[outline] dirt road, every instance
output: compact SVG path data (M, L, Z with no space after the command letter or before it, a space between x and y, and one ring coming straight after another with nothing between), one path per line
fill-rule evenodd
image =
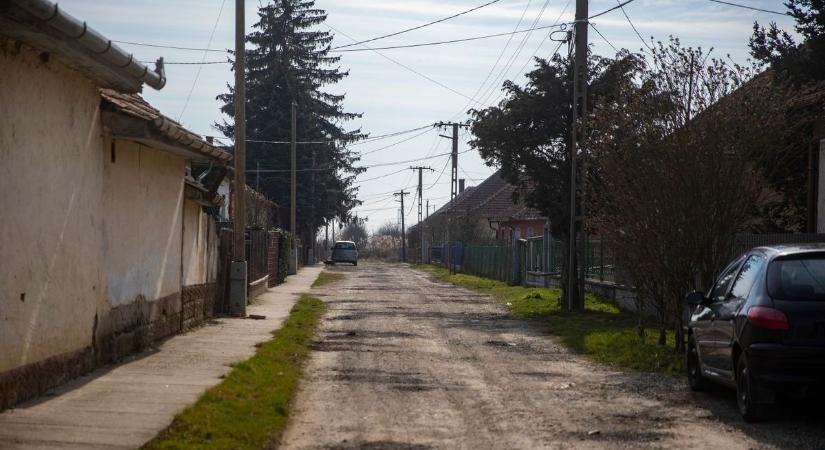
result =
M737 415L733 393L724 390L699 396L688 392L681 378L657 375L624 373L570 353L538 324L515 319L491 298L435 281L425 274L400 265L363 264L356 268L338 266L331 270L347 272L346 279L316 291L329 306L282 444L286 449L399 449L464 448L468 449L661 447L668 448L825 448L825 431L822 418L801 414L758 425L745 424Z

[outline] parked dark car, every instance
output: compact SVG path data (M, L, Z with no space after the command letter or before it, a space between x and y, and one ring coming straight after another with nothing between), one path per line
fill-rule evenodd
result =
M822 387L825 380L825 244L806 244L755 248L731 262L719 275L709 293L692 292L687 295L687 302L692 308L689 324L687 366L690 388L703 391L711 381L736 388L738 408L746 421L762 420L779 395L792 392L803 393Z
M331 260L335 263L340 262L347 262L351 263L355 266L357 266L358 254L357 248L355 243L351 241L336 241L333 247Z

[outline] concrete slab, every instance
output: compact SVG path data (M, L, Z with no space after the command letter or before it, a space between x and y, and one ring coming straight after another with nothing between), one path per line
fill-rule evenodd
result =
M205 326L167 340L154 349L138 355L119 365L106 367L68 383L48 395L31 401L0 414L0 449L120 449L140 447L171 423L174 415L196 401L205 390L221 381L221 377L231 370L230 365L254 355L255 344L269 340L272 332L278 329L301 293L309 292L310 286L322 269L321 265L303 268L297 275L289 276L286 282L262 294L247 308L247 313L267 316L262 320L220 318Z

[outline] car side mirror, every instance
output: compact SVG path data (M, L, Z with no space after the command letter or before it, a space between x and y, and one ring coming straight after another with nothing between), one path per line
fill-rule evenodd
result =
M704 293L700 291L692 291L686 295L686 302L688 305L695 306L701 305L706 302L706 298Z

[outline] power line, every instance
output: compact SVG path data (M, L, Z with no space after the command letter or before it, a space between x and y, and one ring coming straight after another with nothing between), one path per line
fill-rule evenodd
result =
M352 146L359 145L397 136L425 129L432 129L432 124L424 126L377 136L365 138L365 139L347 144L347 146ZM306 145L311 144L332 144L339 143L341 140L328 140L326 141L297 141L296 144L302 144ZM259 140L253 140L247 139L246 142L277 144L290 144L291 141ZM209 137L221 140L231 140L230 138L201 134L205 137Z
M431 128L412 136L385 146L375 149L366 152L360 153L360 156L364 156L370 154L383 150L394 147L401 144L409 141L419 137L425 134L432 132L434 130Z
M536 48L531 57L527 59L517 73L523 74L526 67L536 56L544 43L549 38L551 38L551 34L555 32L550 30ZM567 10L572 0L568 0L564 7L562 11L557 18L554 23L558 23ZM551 57L556 54L561 46L565 41L561 40L559 45L555 51L551 53Z
M780 15L790 16L790 13L764 9L749 6L730 2L719 0L707 0L709 1L717 3L751 10L769 13Z
M349 47L375 41L378 40L399 35L405 33L423 28L455 18L496 3L501 0L494 0L481 5L444 18L440 19L421 25L396 32L361 41L341 46L333 47L332 50Z
M428 190L434 187L438 182L445 172L447 167L451 161L451 157L448 157L440 173L435 182L430 185L429 187L425 188L424 189L424 190Z
M408 169L404 168L406 169L401 169L397 171L389 173L384 175L378 176L371 178L356 181L359 183L385 178L399 173L405 172Z
M199 62L195 61L168 62L164 61L164 65L203 65L226 64L231 64L231 61L203 61ZM141 63L148 64L155 61L140 61ZM207 51L207 49L202 49L203 51Z
M440 82L386 55L376 50L361 44L365 48L370 50L399 66L443 88L448 90L453 93L472 101L474 103L479 104L482 106L487 106L474 99ZM330 29L337 32L354 41L357 40L328 24L324 24Z
M588 17L583 20L586 22L592 19L603 15L613 11L617 9L619 9L636 0L627 0L623 2L618 4L618 5ZM574 23L576 22L578 21L574 21Z
M515 62L520 55L529 39L532 34L532 30L524 36L516 49L500 72L494 82L482 98L482 102L487 103L491 100L498 97L498 93L500 93L500 83L506 79L509 72ZM541 9L533 21L530 28L535 28L549 5L549 0L545 0L545 1ZM558 27L562 28L567 25L555 23L549 27Z
M203 67L203 65L199 65L198 69L183 106L179 115L178 116L178 121L180 121L187 108L191 98L192 94L197 83ZM227 0L222 0L217 17L207 43L207 49L209 49L213 40L215 32L219 23L226 1ZM204 51L201 63L204 63L209 52L208 51Z
M614 49L614 51L618 53L619 49L612 44L596 27L593 22L589 22L589 24L598 35L609 45Z
M500 37L518 34L528 33L534 31L559 27L563 24L555 24L543 26L533 27L521 30L472 37L422 43L400 45L380 47L369 47L362 49L354 49L332 50L336 52L356 52L411 48L441 45L464 42Z
M442 154L435 155L428 157L383 163L379 163L357 167L354 169L366 169L378 167L382 167L415 162L432 159L443 156L453 154L451 153L444 153ZM263 169L259 170L255 169L250 169L246 172L265 173L281 173L292 172L288 169ZM296 169L297 172L311 172L315 171L338 170L340 167L321 167L319 168ZM472 148L458 153L461 154L472 151Z
M503 56L509 47L514 35L511 34L504 46L501 50L495 62L488 72L485 78L473 94L473 97L477 97L482 91L487 92L487 89L484 89L491 76L497 67ZM532 2L532 0L528 0L516 26L512 29L515 31L520 27L523 20L527 13ZM450 120L454 120L459 116L464 113L471 104L472 103L466 103Z
M649 43L644 39L630 18L623 6L620 9L628 22L635 33L643 43L648 50L648 53L652 53L653 50ZM616 0L618 4L621 0Z
M174 49L178 50L197 51L228 53L228 50L222 50L203 48L184 47L167 45L145 43L125 41L116 40L112 40L112 42L131 45L148 47L159 48Z

